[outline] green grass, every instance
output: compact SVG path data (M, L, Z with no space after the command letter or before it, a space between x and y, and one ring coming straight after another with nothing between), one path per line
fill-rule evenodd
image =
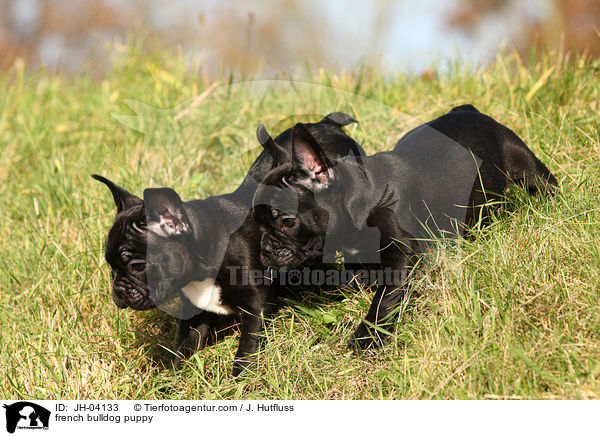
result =
M192 101L213 83L177 56L145 54L123 47L111 71L100 79L84 72L70 77L43 71L27 73L21 64L0 75L0 241L1 398L76 399L365 399L600 398L600 119L600 67L585 57L549 55L525 62L513 54L502 54L490 66L470 71L457 65L432 79L399 75L391 79L371 70L353 74L307 73L303 83L254 90L225 76L202 102ZM274 131L290 126L292 120L276 125L292 114L322 114L341 109L357 117L362 123L349 131L371 152L390 148L404 131L468 101L516 131L558 178L561 190L551 202L531 198L516 190L510 197L517 210L503 214L472 238L444 246L427 256L390 345L372 355L356 356L345 348L346 340L367 309L373 292L346 293L341 301L298 301L283 309L266 331L267 339L253 372L238 380L228 377L238 341L235 335L193 356L180 372L169 370L170 351L175 345L176 321L158 310L141 313L117 309L110 298L110 270L103 258L103 242L115 213L109 190L88 176L96 171L139 194L148 186L171 186L187 200L232 191L258 152L254 132L260 121Z

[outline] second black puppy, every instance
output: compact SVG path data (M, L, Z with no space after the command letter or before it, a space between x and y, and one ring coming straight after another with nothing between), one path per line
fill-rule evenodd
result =
M509 183L521 183L531 192L549 192L556 184L555 178L514 132L468 104L454 109L449 113L411 131L400 140L393 151L377 153L364 159L364 166L349 158L337 164L327 158L318 140L301 124L295 125L292 135L292 159L281 159L278 167L266 176L254 199L255 216L265 229L261 241L261 259L264 264L276 268L294 268L312 265L333 263L339 252L343 252L345 262L365 268L398 272L401 280L386 281L383 274L378 275L376 292L364 322L359 325L350 341L351 346L362 349L381 345L393 324L390 314L403 297L407 284L405 279L414 263L416 254L424 250L431 241L447 235L461 235L466 227L478 221L485 221L488 212L486 204L501 197Z

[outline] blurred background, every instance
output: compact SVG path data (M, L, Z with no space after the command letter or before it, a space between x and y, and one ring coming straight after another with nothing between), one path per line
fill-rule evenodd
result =
M443 69L445 61L459 59L479 66L491 60L502 47L529 55L534 47L586 51L592 56L600 56L600 0L426 0L414 1L364 0L285 0L278 2L243 1L234 2L178 0L0 0L0 68L7 68L20 58L30 69L47 68L70 72L82 71L91 66L100 71L110 66L111 54L124 44L136 43L148 50L182 50L186 58L199 58L206 73L221 73L225 70L269 77L278 72L290 73L307 66L350 70L365 65L418 74L427 73L427 68L434 64Z

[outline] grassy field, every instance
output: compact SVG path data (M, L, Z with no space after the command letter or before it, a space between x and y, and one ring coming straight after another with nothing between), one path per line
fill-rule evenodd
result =
M100 78L87 73L64 76L43 71L28 73L21 63L0 74L0 241L0 322L0 399L369 399L600 398L600 116L600 64L583 57L548 54L529 61L511 53L501 55L490 66L472 71L458 65L423 77L389 76L366 70L358 74L306 73L302 82L242 82L225 77L216 82L199 74L179 56L141 54L133 48L122 48L111 70ZM138 194L147 186L171 186L187 200L232 191L258 152L254 131L261 121L275 134L296 120L340 110L353 114L361 123L349 131L370 152L390 148L403 132L462 103L470 103L514 129L559 179L560 191L550 202L531 198L516 190L510 197L517 211L503 214L473 238L442 246L428 255L390 345L372 355L356 356L345 348L346 340L368 308L372 292L365 290L336 301L296 301L281 311L266 333L267 340L253 373L234 381L229 375L238 340L236 334L192 357L180 372L170 369L171 351L175 345L176 320L160 311L138 312L117 309L110 296L110 270L103 257L103 242L115 213L109 190L88 176L99 172Z

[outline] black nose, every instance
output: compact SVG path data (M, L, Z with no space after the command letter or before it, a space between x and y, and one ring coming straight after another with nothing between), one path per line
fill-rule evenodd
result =
M118 308L123 309L129 307L129 306L126 299L122 296L125 295L125 291L121 288L113 288L112 297L113 301Z

